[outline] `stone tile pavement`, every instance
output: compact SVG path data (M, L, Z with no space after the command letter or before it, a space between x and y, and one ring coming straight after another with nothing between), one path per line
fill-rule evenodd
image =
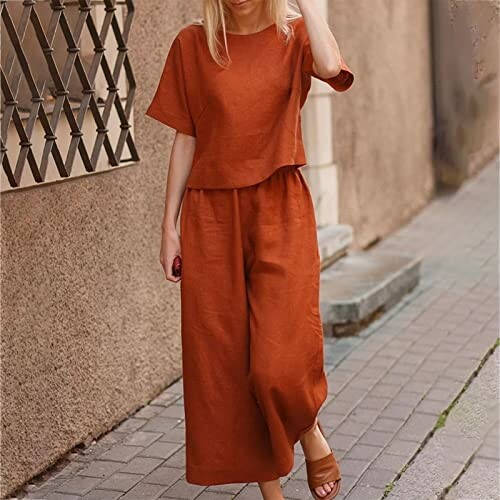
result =
M421 284L356 338L325 340L325 360L329 383L329 396L321 411L321 420L329 441L341 462L343 485L339 500L377 500L389 495L391 499L403 498L396 493L438 434L438 423L444 420L444 412L468 393L463 389L481 372L480 367L496 348L498 336L498 160L456 192L439 196L407 225L382 241L378 248L417 254L423 256ZM28 484L18 496L42 500L111 499L150 500L158 498L214 500L249 500L261 498L256 485L236 484L204 488L188 484L184 478L184 452L182 383L179 379L153 401L86 449L74 452L40 479ZM497 456L496 435L493 430L478 450L467 450L460 455L461 471L442 493L450 499L473 500L465 495L467 480L476 471L487 469L486 482L491 474L491 455ZM283 481L285 498L298 500L309 498L303 456L298 444L294 469Z
M499 383L499 350L497 350L488 358L477 376L451 409L448 415L441 417L439 427L401 477L392 487L387 499L392 500L398 499L415 500L436 498L478 500L495 500L500 498L498 432L499 416L498 405Z

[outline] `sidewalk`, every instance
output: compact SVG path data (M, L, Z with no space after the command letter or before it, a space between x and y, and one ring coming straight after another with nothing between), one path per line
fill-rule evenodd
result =
M393 309L371 325L358 338L326 339L325 356L330 395L321 412L321 420L329 441L341 463L343 482L341 500L379 500L386 494L391 499L410 500L409 496L399 495L409 474L423 463L419 460L437 436L452 403L466 397L480 368L496 347L498 332L498 234L498 160L456 193L437 198L409 224L379 244L379 248L423 255L421 284ZM151 500L157 498L215 500L260 498L256 485L237 484L204 488L190 485L184 481L182 383L178 380L159 397L83 452L71 454L69 462L59 472L51 471L43 482L29 488L27 498L40 500L113 499ZM495 433L485 437L482 455L473 449L460 454L458 472L440 493L450 499L473 500L462 487L475 469L490 469L491 458L498 457ZM303 455L297 445L295 466L288 478L282 478L286 499L309 499Z

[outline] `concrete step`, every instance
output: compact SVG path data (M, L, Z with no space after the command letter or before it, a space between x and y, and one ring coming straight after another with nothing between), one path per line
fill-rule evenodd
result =
M321 260L321 268L323 269L330 265L336 260L345 255L353 240L353 230L351 226L342 224L334 224L319 228L317 233L318 237L318 242Z
M413 255L385 252L373 250L365 252L353 252L348 254L335 262L321 272L320 301L320 307L325 336L346 336L356 334L371 321L390 308L417 285L419 281L421 259Z

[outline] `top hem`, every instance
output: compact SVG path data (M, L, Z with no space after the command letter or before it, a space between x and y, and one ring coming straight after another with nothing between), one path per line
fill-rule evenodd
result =
M195 189L232 189L249 187L264 181L272 175L278 170L287 166L300 168L308 165L305 160L289 160L291 161L277 164L270 170L267 170L264 174L254 178L251 177L245 181L235 182L229 182L217 184L213 184L208 185L200 181L196 182L195 180L188 180L185 186L186 188Z

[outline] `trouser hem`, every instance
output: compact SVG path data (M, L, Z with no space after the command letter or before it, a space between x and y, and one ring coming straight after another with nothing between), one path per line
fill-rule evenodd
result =
M198 469L198 470L186 472L186 481L191 484L205 486L209 486L227 484L241 484L263 482L271 481L282 478L288 474L271 473L267 474L237 472L226 470L222 471L204 470Z

